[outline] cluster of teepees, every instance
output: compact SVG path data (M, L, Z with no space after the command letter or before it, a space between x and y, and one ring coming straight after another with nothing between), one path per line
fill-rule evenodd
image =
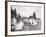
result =
M13 25L14 23L14 27L11 29L15 28L15 30L22 30L22 27L26 24L27 26L29 22L30 25L37 25L35 12L34 11L33 16L25 17L21 17L19 13L18 15L16 12L16 9L12 10L12 7L11 9L11 16L13 24L12 22Z

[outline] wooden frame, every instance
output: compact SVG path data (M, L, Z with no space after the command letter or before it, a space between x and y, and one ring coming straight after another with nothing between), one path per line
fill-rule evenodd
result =
M44 33L32 34L28 34L18 35L8 35L10 36L20 36L31 35L38 35L45 34L45 3L39 2L32 2L20 1L5 1L5 36L8 36L7 33L8 32L7 29L7 24L8 26L7 20L8 22L7 17L7 12L8 14L7 9L7 3L10 2L16 2L27 3L31 3L40 4L44 4Z

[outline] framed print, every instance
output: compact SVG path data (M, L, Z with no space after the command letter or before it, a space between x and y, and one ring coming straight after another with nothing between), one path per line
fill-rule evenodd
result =
M8 1L6 2L5 3L5 35L16 35L14 36L19 35L34 35L41 34L45 34L45 3L37 2L31 2L17 1Z

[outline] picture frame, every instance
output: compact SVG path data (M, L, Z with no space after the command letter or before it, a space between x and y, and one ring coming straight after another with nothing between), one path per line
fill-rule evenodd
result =
M27 1L5 1L5 36L24 36L24 35L41 35L41 34L45 34L45 3L42 3L42 2L27 2ZM15 25L14 23L10 23L13 22L14 19L12 17L15 17L15 18L18 17L19 15L16 16L16 14L12 12L17 11L20 14L21 17L21 19L18 20L18 19L17 20L19 21L20 20L24 23L24 25L22 24L22 27L19 27L20 25L18 23ZM33 24L32 24L32 20L33 20ZM23 18L26 18L26 19L23 19ZM16 26L16 25L19 25L19 26ZM29 18L29 16L31 17ZM29 19L31 19L31 21ZM12 24L14 24L13 26ZM29 24L28 26L27 24ZM19 12L20 11L20 13ZM29 20L27 21L27 20ZM27 23L27 22L29 22ZM38 22L40 22L38 23ZM30 25L32 25L30 26ZM33 27L35 27L33 28ZM15 10L16 9L16 10ZM34 12L33 11L34 11ZM29 13L29 14L28 13ZM31 14L32 13L32 14ZM35 15L36 14L36 15ZM30 15L31 15L31 16ZM13 19L13 20L12 19ZM12 20L12 21L11 20ZM26 21L25 20L26 20ZM21 22L20 22L21 23ZM26 23L25 23L26 22ZM37 23L36 22L37 22ZM30 23L31 23L31 24ZM36 23L36 24L35 23ZM17 27L18 27L18 28ZM15 29L14 29L15 28Z

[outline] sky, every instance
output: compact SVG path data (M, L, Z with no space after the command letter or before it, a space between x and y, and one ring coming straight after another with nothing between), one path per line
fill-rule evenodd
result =
M20 13L20 16L25 17L23 16L30 17L28 16L33 16L34 11L35 13L37 18L40 18L41 12L41 7L39 6L26 6L22 5L24 6L20 5L12 5L12 9L14 10L16 8L17 13Z

